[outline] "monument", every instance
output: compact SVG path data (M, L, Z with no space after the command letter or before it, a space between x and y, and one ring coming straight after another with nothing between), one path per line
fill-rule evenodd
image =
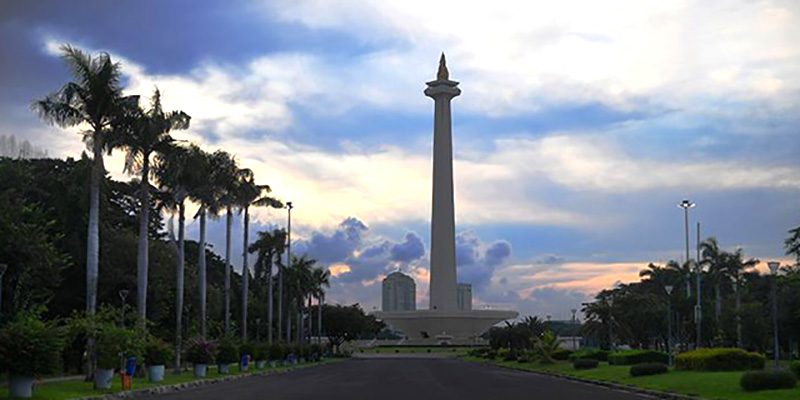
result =
M467 339L477 337L496 323L517 317L518 313L514 311L494 310L471 310L471 291L468 305L459 304L455 250L454 191L453 176L451 117L451 100L460 94L459 82L450 80L444 54L442 54L436 80L428 82L424 94L434 100L433 174L431 230L429 309L410 311L385 311L375 314L395 329L404 333L410 338L424 338Z

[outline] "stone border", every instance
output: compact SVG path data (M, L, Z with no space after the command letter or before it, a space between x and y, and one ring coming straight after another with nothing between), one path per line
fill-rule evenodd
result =
M478 362L496 367L515 371L519 371L529 373L561 379L597 386L608 388L630 393L639 394L670 400L706 400L706 398L676 393L666 392L613 382L573 376L546 371L538 371L516 368L510 366L497 364L486 360L482 360Z
M174 393L201 387L238 380L255 376L261 376L276 375L288 373L301 369L329 364L325 362L299 364L297 367L278 371L266 369L265 370L249 372L244 374L224 376L219 378L209 379L201 379L177 384L158 386L150 388L132 390L132 391L72 398L71 400L103 400L126 399L150 396L169 393Z

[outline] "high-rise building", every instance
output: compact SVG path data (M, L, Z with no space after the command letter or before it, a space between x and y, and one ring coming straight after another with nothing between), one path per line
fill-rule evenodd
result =
M395 311L411 311L416 310L416 286L414 280L409 276L398 271L390 274L382 281L382 309L384 312Z
M472 310L472 289L471 284L459 283L457 286L457 304L458 310Z

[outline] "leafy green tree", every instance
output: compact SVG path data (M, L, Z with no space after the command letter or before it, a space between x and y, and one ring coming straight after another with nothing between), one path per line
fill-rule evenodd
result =
M259 283L258 287L266 286L267 319L268 333L268 343L272 344L274 327L273 321L274 301L274 295L273 291L275 275L273 273L273 265L277 262L280 266L280 260L286 245L286 231L281 229L276 229L272 231L264 231L258 232L258 239L250 245L248 251L251 253L257 253L254 278Z
M366 334L373 334L381 330L385 325L381 322L376 321L374 317L365 314L359 304L354 304L349 306L324 304L323 324L326 328L326 335L335 352L339 353L341 344L357 338L358 336Z
M140 176L140 190L139 236L137 261L137 304L140 321L139 327L144 330L147 313L148 258L150 195L151 186L150 181L151 163L163 160L166 154L173 149L171 131L189 128L190 117L182 111L165 112L162 107L160 91L156 88L154 92L149 110L141 110L138 104L125 112L120 124L110 137L109 146L113 148L122 148L126 153L124 172Z

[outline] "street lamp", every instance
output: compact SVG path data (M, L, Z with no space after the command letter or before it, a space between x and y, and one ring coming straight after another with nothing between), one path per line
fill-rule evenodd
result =
M666 285L664 288L667 294L668 304L667 318L668 324L668 335L667 344L668 362L670 366L673 364L672 338L672 331L671 294L673 290L673 285Z
M3 286L3 277L5 273L8 268L8 264L0 264L0 322L2 322L2 304L3 296L2 298Z
M121 320L121 324L124 329L125 326L125 316L126 300L129 294L129 290L125 289L121 289L118 293L118 294L121 299L122 303Z
M285 208L286 208L288 212L287 231L287 261L285 265L285 269L291 267L291 212L294 207L292 201L288 201ZM278 325L280 326L281 324L283 308L281 302L282 304L283 297L282 293L279 293L279 321ZM288 326L287 328L286 336L287 342L291 341L290 333ZM280 283L281 290L283 286L282 282L284 273L280 273L279 277ZM280 332L279 337L280 339Z
M696 338L696 347L700 347L702 330L701 329L702 316L701 297L699 290L700 286L700 280L699 261L698 259L696 270L698 288L697 295L697 304L695 308ZM684 210L685 234L685 259L688 264L690 261L689 238L689 228L688 211L697 205L686 198L677 205ZM690 280L687 280L687 298L691 298L691 284Z
M780 265L780 263L776 261L771 261L767 263L772 277L772 285L771 289L772 305L773 326L774 336L774 367L777 371L779 368L779 348L778 325L777 291L776 278Z

